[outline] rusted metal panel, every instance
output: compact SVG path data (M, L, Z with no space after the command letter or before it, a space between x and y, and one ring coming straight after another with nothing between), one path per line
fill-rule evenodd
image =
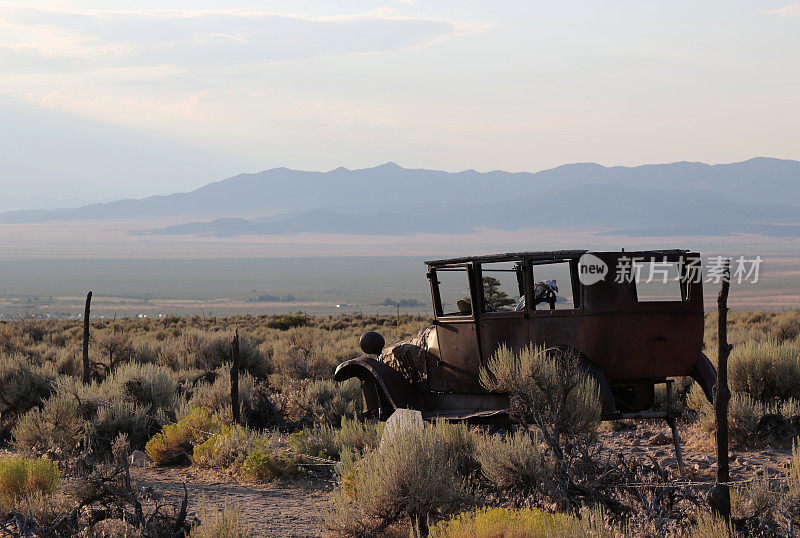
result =
M481 356L476 325L474 319L454 321L442 319L437 321L436 329L439 350L438 365L448 391L469 393L474 392L486 392L480 385L478 378L481 365Z

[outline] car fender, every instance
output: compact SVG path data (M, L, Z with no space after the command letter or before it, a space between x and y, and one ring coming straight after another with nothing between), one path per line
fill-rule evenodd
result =
M368 377L373 378L381 389L392 407L396 409L400 408L417 409L418 396L412 385L407 381L393 368L371 357L361 357L345 361L338 365L334 374L334 380L340 382L354 377L362 380Z
M713 404L714 398L714 390L717 380L717 371L705 354L701 352L697 364L690 375L700 386L709 402Z

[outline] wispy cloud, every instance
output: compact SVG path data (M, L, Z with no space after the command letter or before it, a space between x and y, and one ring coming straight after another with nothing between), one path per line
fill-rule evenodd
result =
M766 11L767 14L786 16L800 16L800 4L796 4L780 8L778 8Z
M299 60L331 55L384 53L429 45L450 37L483 31L486 27L452 20L404 16L390 9L362 13L327 16L314 16L263 11L223 9L199 9L83 10L61 3L49 3L34 7L16 2L0 2L0 53L26 55L102 64L112 61L115 66L168 64L182 66L242 65L275 61Z

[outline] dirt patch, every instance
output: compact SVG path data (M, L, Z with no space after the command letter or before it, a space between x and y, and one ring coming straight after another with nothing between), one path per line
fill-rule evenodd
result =
M237 477L214 474L188 467L184 468L160 468L132 469L133 475L141 487L151 487L178 503L182 497L184 481L189 493L189 513L197 513L204 498L209 509L220 507L226 502L240 506L243 521L257 536L274 536L297 537L322 536L323 530L317 507L323 507L332 483L320 480L306 480L283 483L256 483L243 481Z

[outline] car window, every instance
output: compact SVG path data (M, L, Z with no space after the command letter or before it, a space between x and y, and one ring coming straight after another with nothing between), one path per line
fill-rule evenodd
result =
M578 308L572 284L572 274L569 260L552 263L541 263L533 265L533 283L534 310L565 310Z
M470 296L469 281L467 269L464 267L458 267L454 268L436 268L435 273L438 283L440 303L437 307L440 316L463 316L472 314L472 302Z
M521 300L524 294L524 288L521 265L516 262L503 262L481 264L482 295L481 312L506 312L522 309L523 304Z
M665 302L685 300L685 288L682 284L680 277L681 267L679 263L655 259L633 259L632 264L633 282L635 286L635 297L638 302Z

